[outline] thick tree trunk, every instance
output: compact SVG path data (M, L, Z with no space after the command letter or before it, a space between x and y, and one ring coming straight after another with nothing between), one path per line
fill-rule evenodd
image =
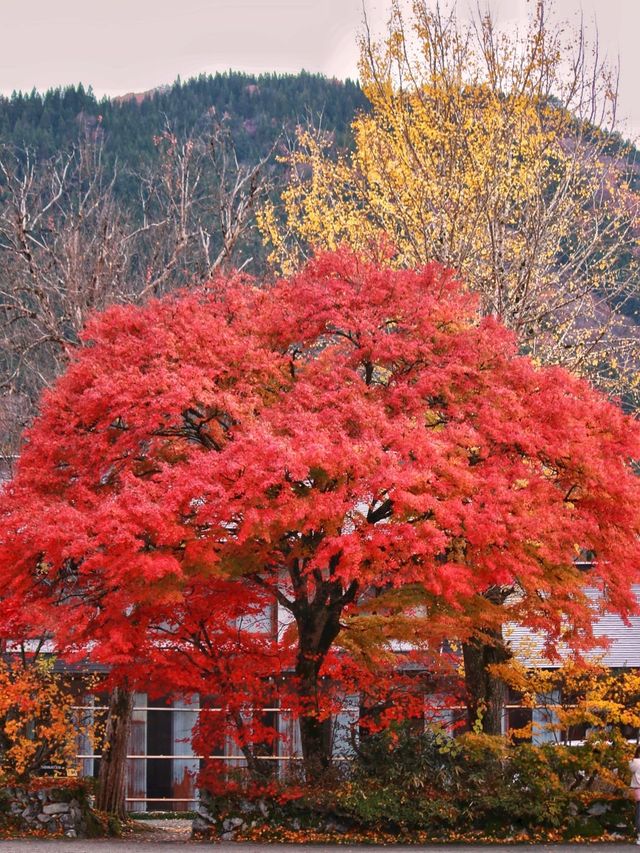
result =
M319 683L319 670L322 659L306 657L301 651L298 656L296 667L296 677L298 681L298 689L304 710L299 719L300 736L306 776L308 780L316 779L324 773L331 763L331 719L320 719Z
M493 664L506 663L511 657L511 653L505 645L500 631L486 631L490 640L473 640L463 645L463 653L467 699L467 716L469 727L473 728L480 721L483 732L495 735L502 734L504 713L507 699L507 687L505 683L490 672L489 667Z
M113 814L123 820L126 815L125 805L126 787L126 759L133 705L133 694L124 688L116 687L111 694L105 732L104 744L100 764L98 788L95 805L97 809Z
M317 780L331 764L331 718L323 719L321 697L320 670L327 654L340 630L339 619L342 607L307 608L305 613L298 616L299 644L295 673L302 708L299 723L305 773L308 781Z
M298 646L295 670L295 679L301 710L298 718L306 781L316 781L331 764L331 718L323 719L320 673L324 660L341 630L340 619L343 609L355 600L359 586L354 580L344 589L341 581L333 577L340 558L337 554L331 560L328 569L329 579L320 570L314 569L310 575L305 574L303 563L299 559L293 560L289 568L294 594L292 602L283 597L279 599L295 618L298 634ZM309 578L313 578L313 590L311 595Z

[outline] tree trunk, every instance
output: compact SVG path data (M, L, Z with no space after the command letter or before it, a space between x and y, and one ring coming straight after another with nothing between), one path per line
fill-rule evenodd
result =
M244 756L247 762L247 767L252 778L256 782L263 782L267 779L273 776L275 769L273 762L260 760L261 756L268 756L271 754L270 749L270 744L251 743L242 736L246 727L241 713L233 713L233 721L240 738L240 749Z
M298 632L298 645L295 670L295 684L300 702L299 724L305 774L307 781L317 781L331 763L331 718L322 719L324 714L321 702L320 670L328 653L341 630L340 619L343 609L355 600L359 587L357 581L351 581L345 590L341 581L332 577L340 558L337 554L330 560L328 580L317 568L311 572L314 582L313 597L309 595L308 577L300 560L293 560L289 569L295 596L294 601L284 600L284 605L294 616Z
M319 719L320 707L318 685L320 665L322 661L316 658L310 658L299 652L295 673L298 680L299 693L304 709L299 719L300 736L306 777L309 781L318 778L331 764L331 719Z
M105 731L104 743L100 764L98 788L95 805L97 809L113 814L123 820L126 816L125 804L126 788L126 759L133 705L133 694L124 688L116 687L110 695L109 708Z
M511 653L505 645L500 630L489 630L484 633L490 637L490 641L477 639L463 644L463 653L467 699L467 716L469 727L473 728L480 721L483 733L497 735L502 734L504 711L507 699L507 686L502 680L494 676L489 670L490 665L504 663L512 657Z
M331 718L322 719L320 679L319 673L325 658L340 630L339 619L342 607L307 608L304 614L299 614L297 620L299 635L299 647L296 662L295 674L302 710L299 720L301 742L305 772L308 781L317 780L331 764Z

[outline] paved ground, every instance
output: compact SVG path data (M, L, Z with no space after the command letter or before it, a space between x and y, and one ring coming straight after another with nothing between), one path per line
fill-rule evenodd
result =
M636 848L630 843L600 844L529 845L447 845L419 846L394 845L385 847L352 845L292 845L275 844L194 842L190 840L191 821L182 819L169 820L148 820L136 822L136 831L121 839L71 840L45 840L23 839L0 841L0 853L111 853L126 853L127 849L139 853L179 853L181 848L187 853L187 848L210 848L216 853L300 853L308 847L313 847L315 853L374 853L380 851L399 853L631 853Z
M215 844L186 842L184 833L178 831L164 839L153 828L150 835L138 836L134 839L106 840L59 840L45 841L21 840L0 842L0 853L108 853L112 850L121 853L130 849L137 853L178 853L177 848L197 848L212 847L214 853L301 853L309 846L301 845L264 845L248 843L238 844ZM630 843L610 844L534 845L497 845L475 846L464 845L414 846L400 846L386 847L346 845L312 845L315 853L374 853L380 851L399 853L474 853L630 853L636 848ZM152 835L155 840L149 840Z

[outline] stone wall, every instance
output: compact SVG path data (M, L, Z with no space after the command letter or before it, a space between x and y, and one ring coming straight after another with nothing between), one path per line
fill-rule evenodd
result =
M42 787L34 790L12 785L3 787L0 793L2 798L0 818L0 825L6 819L16 829L28 832L36 829L71 838L86 836L92 823L92 814L88 804L86 790L80 785Z
M350 826L342 822L332 814L313 810L296 801L284 806L273 800L262 798L255 800L234 797L222 798L210 797L202 791L196 815L192 823L192 836L198 840L232 841L257 827L268 826L298 832L304 827L312 826L315 831L327 834L343 834Z
M194 838L227 841L233 841L237 834L266 821L273 817L267 801L263 799L252 801L241 799L209 798L206 793L202 792L196 815L192 824L192 834Z

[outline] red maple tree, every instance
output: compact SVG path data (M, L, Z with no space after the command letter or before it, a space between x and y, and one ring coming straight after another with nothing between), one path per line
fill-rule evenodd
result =
M560 369L542 368L517 353L513 337L493 318L479 318L474 297L440 265L413 272L377 268L346 251L320 256L295 277L265 287L241 276L213 281L206 288L153 301L144 307L115 307L94 318L68 371L48 394L26 440L16 476L0 499L0 575L7 631L17 611L48 615L57 643L66 653L106 662L132 682L160 678L175 690L198 691L223 711L209 714L208 737L233 735L250 760L276 733L271 724L246 710L280 699L298 718L305 764L310 775L328 764L327 721L347 692L364 694L377 724L417 712L423 699L409 670L437 671L443 638L463 642L473 692L473 650L499 648L501 625L511 620L545 631L550 649L561 639L579 650L591 644L594 608L584 584L601 591L601 606L627 615L637 606L630 586L640 578L640 483L631 463L640 456L639 424L586 384ZM587 578L575 563L584 548L596 555Z

